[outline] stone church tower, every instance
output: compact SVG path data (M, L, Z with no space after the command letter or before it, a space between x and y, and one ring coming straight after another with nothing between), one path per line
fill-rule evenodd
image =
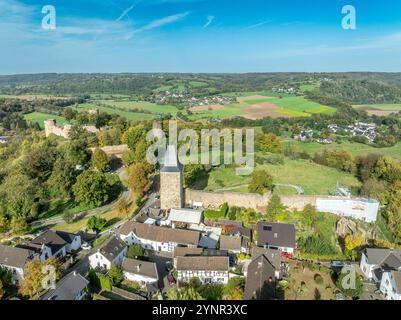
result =
M176 146L172 145L169 145L166 151L164 160L164 164L160 171L160 191L161 209L167 210L173 208L182 208L184 204L183 179L183 169L181 164L179 163Z

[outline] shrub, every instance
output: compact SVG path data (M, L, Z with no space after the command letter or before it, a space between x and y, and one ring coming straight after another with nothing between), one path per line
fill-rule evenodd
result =
M320 285L323 284L324 280L323 278L320 274L316 274L315 273L314 278L315 283Z

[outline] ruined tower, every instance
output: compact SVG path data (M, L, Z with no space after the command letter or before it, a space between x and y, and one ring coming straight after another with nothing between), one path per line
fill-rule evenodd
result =
M181 164L179 163L176 146L170 144L167 148L164 159L164 163L160 171L160 192L161 208L167 210L173 208L182 208L184 203L183 180L183 169Z

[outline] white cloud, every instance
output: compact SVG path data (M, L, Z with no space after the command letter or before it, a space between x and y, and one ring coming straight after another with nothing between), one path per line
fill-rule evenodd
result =
M204 25L203 28L206 28L214 21L215 17L213 16L209 16L207 17L207 21Z
M273 21L274 20L265 20L267 21L263 21L249 26L244 28L244 30L247 30L257 28L269 23Z

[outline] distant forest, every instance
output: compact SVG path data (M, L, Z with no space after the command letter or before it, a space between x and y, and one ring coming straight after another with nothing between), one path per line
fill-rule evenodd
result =
M198 97L235 92L257 91L270 90L275 87L287 87L291 86L298 90L298 94L305 94L309 99L335 106L343 103L352 104L401 103L401 73L264 73L230 74L128 74L41 74L0 76L0 93L16 95L31 94L65 95L82 96L90 94L120 94L141 97L147 97L158 91L168 90L186 92ZM305 93L300 90L303 84L314 84L313 88Z

